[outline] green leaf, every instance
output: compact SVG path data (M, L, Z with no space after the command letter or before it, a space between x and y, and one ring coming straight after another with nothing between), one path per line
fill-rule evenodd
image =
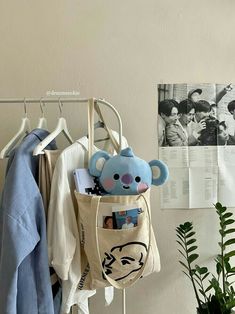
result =
M185 233L181 228L179 228L178 226L176 229L176 232L182 236L183 238Z
M231 258L229 257L235 256L235 250L232 251L227 253L226 253L224 257L227 258Z
M199 289L199 292L204 296L206 296L205 292L201 289Z
M228 261L227 263L226 261L225 266L225 268L228 273L231 269L231 266Z
M188 257L188 261L190 264L200 256L197 254L193 254Z
M228 263L229 262L229 258L225 257L224 258L224 263Z
M186 255L180 250L178 248L179 253L186 259L187 259Z
M225 234L235 233L235 228L230 228L232 229L227 229L225 232Z
M187 232L188 232L193 229L192 223L188 222L183 223L185 224L180 224L179 227L184 233Z
M197 249L199 247L195 246L191 246L187 251L189 253Z
M188 241L186 243L187 246L196 242L196 239L192 239Z
M222 210L222 208L223 208L221 203L218 202L215 204L214 205L217 210Z
M200 267L197 265L195 265L195 267L197 271L200 275L202 275L208 272L208 271L207 267Z
M186 235L186 238L193 237L191 236L195 235L195 232L193 231L189 233Z
M198 280L194 277L194 281L196 282L199 287L202 287L200 281Z
M200 269L201 271L200 265L199 267L196 263L195 267L196 271L200 274Z
M186 250L186 249L182 243L180 241L176 240L176 241L184 250L185 252Z
M178 262L183 266L189 271L189 270L188 266L181 261Z
M234 219L229 219L225 221L224 224L224 225L228 225L234 223L235 221Z
M224 246L231 245L231 244L235 244L235 239L231 239L227 240L224 244Z
M177 234L175 235L179 238L182 243L184 243L184 239L181 235Z
M216 292L217 293L221 293L222 290L221 290L219 281L214 277L210 280L210 282L212 286Z
M234 213L229 212L225 213L222 217L223 219L231 217L233 214Z
M235 300L233 300L226 303L226 309L232 309L235 305Z
M209 272L207 273L202 277L202 281L203 281L207 278L210 273Z
M201 273L200 274L202 275L207 273L208 271L207 267L201 267Z
M191 281L191 277L189 276L190 275L185 272L186 271L181 271L188 277Z
M211 284L206 288L205 293L211 290L212 289L212 285Z
M187 230L188 228L192 227L192 222L186 222L185 221L184 226Z
M216 265L216 271L218 275L220 275L222 271L222 267L220 263L218 262Z
M200 282L201 280L200 276L196 273L194 274L199 280Z

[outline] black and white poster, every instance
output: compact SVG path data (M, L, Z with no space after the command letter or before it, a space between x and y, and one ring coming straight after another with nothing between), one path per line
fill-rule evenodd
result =
M235 194L232 187L235 186L235 87L231 84L158 84L158 136L159 158L164 161L168 165L170 173L170 179L161 189L161 208L211 208L215 202L219 201L230 207L235 206Z

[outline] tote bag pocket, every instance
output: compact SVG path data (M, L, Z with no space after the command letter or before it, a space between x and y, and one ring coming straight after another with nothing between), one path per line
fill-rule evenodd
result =
M122 196L93 196L81 194L75 191L76 198L78 203L80 228L82 230L81 241L87 257L90 269L90 279L89 288L94 289L111 285L118 289L122 289L133 285L138 279L155 271L160 271L160 259L151 223L151 215L149 205L149 196L150 190L140 195ZM107 206L112 206L112 204L116 205L120 204L120 206L125 205L137 204L143 211L138 218L138 225L132 228L123 230L111 229L105 229L98 226L98 216L102 215L102 211L107 211Z

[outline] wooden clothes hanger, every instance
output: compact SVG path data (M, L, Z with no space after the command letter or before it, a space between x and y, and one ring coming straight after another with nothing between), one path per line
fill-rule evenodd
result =
M45 105L42 101L42 99L40 99L40 105L41 113L41 117L39 119L37 127L38 128L46 130L48 130L47 123L47 121L45 117L44 118L44 113L43 106L45 106Z
M0 159L3 159L9 157L10 152L13 150L23 137L31 131L30 121L27 116L26 103L25 98L24 101L24 108L25 116L22 120L20 127L18 131L14 136L6 145L1 151L0 154Z
M69 132L67 125L66 119L63 117L62 116L62 104L59 98L58 103L59 101L59 107L61 116L58 120L55 130L48 135L44 140L37 145L33 152L33 155L36 156L40 154L44 154L43 150L61 133L63 133L71 145L74 142Z

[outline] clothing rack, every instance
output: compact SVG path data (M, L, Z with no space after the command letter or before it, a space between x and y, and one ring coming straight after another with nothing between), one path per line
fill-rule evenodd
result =
M40 103L40 102L47 103L58 103L58 101L61 101L63 103L73 103L75 102L82 103L88 102L89 99L87 98L74 98L76 97L71 98L65 97L66 98L57 97L53 96L53 98L43 98L45 97L39 98L0 98L0 103ZM105 100L101 99L95 99L95 98L93 99L100 102L103 101L107 103Z
M24 104L25 108L25 115L26 113L26 105L34 103L40 104L43 103L59 103L60 105L60 111L61 109L61 104L66 103L88 103L91 98L74 98L76 97L71 98L65 97L66 98L52 96L54 97L52 98L42 98L44 97L38 98L0 98L0 104L8 104L19 103ZM121 145L122 133L122 125L121 118L118 112L115 108L115 107L105 100L100 98L92 98L94 102L99 103L97 104L102 104L108 107L113 111L116 116L118 121L119 131L119 142Z
M121 146L122 136L122 123L121 118L118 112L115 108L115 107L105 100L104 99L90 98L80 98L72 97L74 98L65 97L67 98L57 97L53 96L53 98L44 97L38 98L0 98L0 104L24 104L25 115L27 115L26 109L26 105L35 104L37 104L59 103L61 113L62 111L60 106L64 103L89 103L89 100L93 99L94 102L98 104L102 104L108 107L113 111L116 116L118 121L119 133L119 142ZM125 289L122 289L122 314L126 314L126 293Z

